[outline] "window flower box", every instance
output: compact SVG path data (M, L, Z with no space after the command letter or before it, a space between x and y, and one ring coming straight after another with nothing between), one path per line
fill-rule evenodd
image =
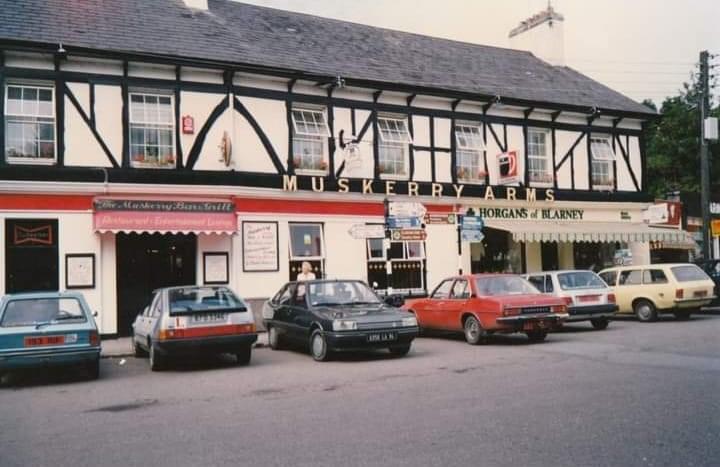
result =
M310 160L303 158L299 157L295 157L293 160L293 165L296 170L319 171L327 172L328 165L327 161L323 160L318 161L316 160Z

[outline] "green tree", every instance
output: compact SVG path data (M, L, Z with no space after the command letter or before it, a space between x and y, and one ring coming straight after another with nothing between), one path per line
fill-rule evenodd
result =
M664 198L667 192L678 191L700 192L700 174L699 143L700 133L699 88L697 82L685 83L679 95L666 98L659 110L662 118L649 124L647 131L647 165L645 177L648 182L648 192L658 198ZM711 183L718 183L720 179L720 163L711 164L713 160L717 160L720 153L720 145L713 143L710 147L711 169ZM709 115L720 116L720 107L713 107ZM652 101L646 100L644 104L656 110L658 110Z

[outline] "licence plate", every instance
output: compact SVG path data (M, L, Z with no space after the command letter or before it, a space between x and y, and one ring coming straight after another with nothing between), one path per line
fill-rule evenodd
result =
M544 329L548 327L547 323L544 321L530 321L532 322L528 322L524 323L523 327L523 331L532 331L540 329Z
M599 295L586 295L584 296L579 296L578 299L579 302L598 302L601 296Z
M48 346L53 345L61 345L65 343L65 335L59 335L55 336L42 336L24 337L24 346L27 347Z
M705 290L701 291L695 291L694 294L695 297L703 297L707 296L707 291L703 291Z
M212 312L208 313L204 313L194 314L191 317L191 323L195 324L199 324L214 323L223 322L227 321L228 314L220 312Z
M394 332L386 332L382 333L372 333L367 336L367 342L384 342L393 341L397 340L398 335Z

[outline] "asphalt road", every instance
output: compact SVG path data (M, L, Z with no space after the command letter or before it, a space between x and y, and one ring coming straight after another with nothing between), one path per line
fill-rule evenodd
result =
M497 465L520 466L720 466L720 315L683 322L667 321L649 324L626 320L613 322L606 331L592 331L588 324L576 324L538 344L527 344L523 335L496 338L487 346L471 347L457 337L419 338L407 358L392 358L382 353L348 357L322 364L299 352L256 349L250 367L235 367L230 358L181 363L168 372L151 373L144 359L104 359L100 381L86 382L80 373L55 371L11 376L0 390L0 464L4 466L198 466L229 465L346 466L403 465L412 466Z

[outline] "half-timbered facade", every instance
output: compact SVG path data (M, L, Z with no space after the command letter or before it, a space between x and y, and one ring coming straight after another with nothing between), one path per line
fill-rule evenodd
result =
M679 235L649 227L642 221L649 199L645 192L644 125L653 115L650 110L566 67L551 66L528 53L438 39L220 0L1 1L0 19L0 223L4 261L0 261L0 294L32 289L80 288L98 312L103 334L125 333L152 288L169 284L228 283L246 298L263 300L298 272L302 261L309 261L319 276L359 278L407 293L421 293L460 268L466 271L530 271L561 267L600 267L618 249L628 249L639 263L649 260L648 242ZM350 235L360 227L383 223L383 199L422 201L429 212L425 241L393 241L386 250L381 238ZM472 209L486 220L485 240L458 244L458 230L442 216ZM392 260L389 284L385 260Z

